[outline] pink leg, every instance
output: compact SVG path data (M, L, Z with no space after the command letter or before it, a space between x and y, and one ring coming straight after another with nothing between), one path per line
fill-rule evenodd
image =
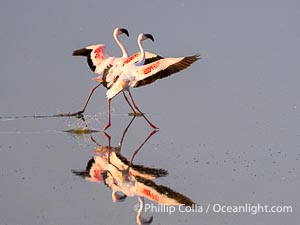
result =
M146 117L144 114L145 113L142 113L136 105L130 92L131 91L127 91L129 92L129 96L130 96L132 102L135 109L136 110L140 113L150 126L154 129L158 129L158 127L157 127L150 122Z
M157 132L158 132L157 130L153 130L144 141L135 151L132 156L130 161L129 166L130 168L132 165L132 163L135 157L140 150L144 145L152 136L153 135Z
M108 99L108 122L104 128L103 130L105 131L107 129L111 126L111 114L110 109L111 99Z
M80 115L84 113L88 104L93 93L101 84L100 82L99 84L90 90L90 93L84 105L83 109L77 112L73 113L59 114L62 116L76 116Z
M136 111L129 101L124 91L123 90L123 95L126 101L134 113L135 115Z
M127 126L123 132L122 136L119 143L120 150L121 150L124 138L129 128L136 117L134 115L130 122Z
M104 133L104 134L108 140L108 161L109 165L111 162L110 162L111 148L111 136L105 132Z
M91 90L89 95L82 110L77 113L81 113L80 114L84 113L90 99L93 93L101 84L100 82L99 84L92 89Z

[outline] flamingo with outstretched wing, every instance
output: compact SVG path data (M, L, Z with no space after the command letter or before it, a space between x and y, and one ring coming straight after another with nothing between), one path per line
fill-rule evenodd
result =
M107 90L106 94L108 101L108 122L104 128L104 130L110 127L111 123L110 112L110 108L111 100L117 95L121 92L123 92L126 101L131 107L133 111L141 114L150 126L154 129L159 129L154 125L153 125L139 109L136 104L132 96L130 91L130 87L140 87L154 82L159 79L167 77L184 69L188 67L200 58L198 54L186 57L168 58L163 58L148 64L144 65L145 61L145 51L142 45L142 41L148 39L155 40L151 34L145 34L141 33L138 37L138 43L140 50L140 58L138 62L132 63L127 63L115 70L114 66L112 65L105 70L103 75L96 78L100 82L104 83ZM133 105L132 107L131 104L124 93L124 90L128 92Z

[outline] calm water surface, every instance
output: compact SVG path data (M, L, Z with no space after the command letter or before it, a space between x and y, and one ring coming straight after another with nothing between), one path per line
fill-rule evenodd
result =
M237 1L166 1L136 2L132 3L112 1L104 4L97 1L73 1L72 5L59 1L39 2L31 1L21 2L12 1L1 3L0 12L1 35L0 74L0 224L14 225L27 224L135 224L143 219L148 220L153 216L153 224L295 224L300 220L299 209L300 205L299 188L300 133L299 44L299 3L291 1L252 1L248 3ZM201 59L188 69L152 85L132 91L136 101L152 122L161 129L151 136L136 155L132 164L147 167L146 172L135 166L130 171L126 170L133 153L145 140L152 131L142 118L136 118L125 134L119 156L114 152L111 159L112 163L108 165L105 151L99 153L99 148L109 145L107 137L101 130L107 121L105 91L103 87L94 94L86 113L85 122L77 118L46 117L42 118L29 117L37 115L50 115L80 110L91 88L96 85L84 59L71 56L72 51L90 44L105 43L111 56L121 54L112 37L112 31L117 26L128 28L131 38L121 37L130 53L137 52L136 36L141 32L154 34L155 43L145 42L144 47L149 51L165 56L180 56L201 53ZM126 114L131 111L121 96L112 101L112 126L106 133L111 137L110 146L116 147L132 118ZM160 192L170 193L164 201L196 202L200 208L197 212L181 212L179 207L156 208ZM254 213L258 206L292 206L292 213ZM252 212L218 212L221 206L244 206ZM82 128L86 125L91 129L101 131L92 134L77 134L63 131ZM91 177L84 171L91 158L98 162ZM145 205L141 217L137 216L136 204L140 204L138 196L144 195ZM122 189L117 190L113 181L123 184ZM136 181L140 189L130 186Z

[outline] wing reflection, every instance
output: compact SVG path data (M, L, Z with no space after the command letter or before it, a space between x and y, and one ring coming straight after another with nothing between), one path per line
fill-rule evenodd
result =
M123 201L128 197L137 197L140 205L137 210L137 224L149 224L153 221L153 216L147 219L143 218L142 214L145 204L145 198L158 204L170 206L176 206L180 205L193 206L194 202L190 199L182 194L177 192L170 188L165 186L156 184L153 180L157 178L166 176L168 175L168 171L164 169L147 167L143 165L138 165L133 163L135 157L144 145L157 131L152 131L138 148L134 152L129 160L123 155L121 154L122 144L128 130L135 118L134 116L133 118L125 129L118 145L114 147L110 146L110 137L108 134L104 133L107 137L109 142L108 146L101 145L93 138L90 139L99 146L97 150L96 149L94 156L88 161L85 171L80 171L72 170L73 174L80 176L86 180L92 182L103 183L112 190L112 202L118 202Z

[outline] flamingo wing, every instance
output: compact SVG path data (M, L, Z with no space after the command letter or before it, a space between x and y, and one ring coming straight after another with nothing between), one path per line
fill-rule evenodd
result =
M88 162L85 170L84 171L72 170L72 173L85 179L85 178L90 177L91 177L90 170L91 172L91 169L95 162L94 157L92 157Z
M83 56L87 57L87 62L90 68L94 73L95 71L97 66L99 66L102 62L102 61L108 57L108 56L105 49L105 45L103 44L96 44L98 45L94 45L88 46L84 48L73 51L72 55L75 56Z
M149 179L154 179L159 177L163 177L168 175L168 171L164 169L160 169L156 168L146 167L142 165L131 164L130 172L134 175L137 175L144 178ZM120 164L122 164L128 167L130 163L124 156L119 153L114 154L116 155L120 162Z
M107 88L110 86L107 84L111 82L110 76L109 78L110 70L113 66L114 65L110 64L104 69L102 77L102 82L104 83L102 83L105 88Z
M197 54L192 56L173 58L164 58L143 66L138 67L136 71L136 80L133 84L132 86L135 87L139 87L150 84L154 82L158 79L162 79L180 71L187 68L201 57Z
M149 52L145 52L145 61L144 65L151 63L158 60L163 59L163 57L153 53ZM131 63L136 63L140 58L140 54L142 53L138 52L134 54L127 58L122 62L122 66L126 66L124 65Z
M139 52L127 58L116 58L107 65L103 70L103 75L102 77L103 83L106 88L110 86L114 82L115 78L121 74L126 69L128 65L135 63L139 60L140 56L140 52ZM160 56L153 53L147 52L146 51L146 55L145 64L151 63L158 60L162 59L164 58ZM99 66L98 66L95 71L97 74Z
M160 204L169 205L179 205L183 204L187 206L191 206L195 204L191 199L182 194L175 191L168 187L162 185L158 185L154 182L151 180L143 178L139 176L134 176L135 180L137 181L138 191L138 195L145 197Z
M81 177L88 181L93 182L97 182L101 183L103 181L102 178L101 173L103 169L99 163L95 161L94 157L90 159L87 164L86 169L85 171L72 170L72 172L76 175Z
M163 59L163 57L156 54L149 52L144 53L146 54L145 61L144 65L154 62L158 60Z
M113 61L110 62L103 71L103 74L101 78L102 83L104 87L108 88L112 85L113 85L116 80L117 77L121 75L124 71L128 70L128 66L130 68L131 66L139 60L140 54L141 53L135 53L135 54L127 58L117 58ZM151 63L162 59L164 58L160 56L153 53L147 52L146 53L146 57L147 57L144 64L145 64ZM102 66L98 66L95 72L97 73L99 67L101 67Z

